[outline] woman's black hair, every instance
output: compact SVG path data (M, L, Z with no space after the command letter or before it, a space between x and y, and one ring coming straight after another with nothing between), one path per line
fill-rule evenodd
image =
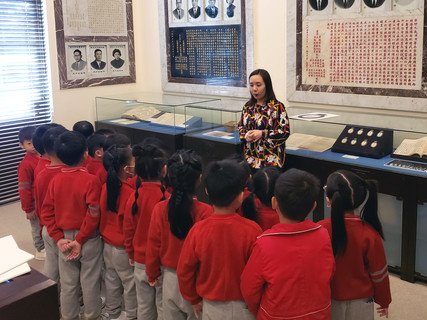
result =
M107 178L106 182L107 194L107 208L112 212L117 213L117 204L122 183L119 177L120 170L131 162L132 156L132 150L129 148L120 148L113 145L104 153L103 158L103 164L107 171Z
M196 186L202 172L202 160L198 154L191 150L180 150L174 153L167 163L168 171L168 180L173 190L168 205L168 220L170 224L170 231L179 239L184 239L187 235L194 223L193 217L191 212Z
M138 210L137 201L139 195L138 190L142 184L141 179L145 181L160 181L162 177L161 176L162 170L167 160L167 153L156 145L154 144L142 144L140 145L134 145L132 149L132 154L135 158L135 172L137 175L135 196L135 200L132 206L132 214L136 214ZM163 200L164 198L164 188L162 185L161 189L163 194Z
M271 100L277 100L273 89L272 82L270 75L265 69L255 69L249 76L249 81L250 83L250 78L255 75L260 75L262 78L265 84L265 101L268 102ZM255 106L257 102L257 100L252 94L250 100L245 104L251 106Z
M375 182L371 180L365 180L350 171L340 170L333 173L328 177L326 187L326 195L331 201L332 242L333 251L335 256L339 256L344 254L347 246L347 234L344 217L346 212L351 211L360 210L360 216L362 220L370 225L384 238L382 226L378 216L378 205L377 190Z
M258 198L264 206L271 208L271 199L274 194L274 187L277 179L281 173L276 167L264 167L256 172L252 177L252 186L253 190L249 196L243 201L242 206L242 211L244 217L259 223L258 211L257 213L254 196Z

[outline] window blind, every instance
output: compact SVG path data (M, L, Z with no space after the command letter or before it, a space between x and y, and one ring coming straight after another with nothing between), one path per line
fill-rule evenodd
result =
M22 127L30 125L35 126L51 122L51 92L47 61L48 54L45 29L46 25L44 0L0 0L0 204L18 200L17 177L17 167L25 153L19 148L18 132Z

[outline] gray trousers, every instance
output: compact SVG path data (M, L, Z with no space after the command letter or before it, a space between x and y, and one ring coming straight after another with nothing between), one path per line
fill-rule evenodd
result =
M145 265L135 262L135 267L134 271L135 277L135 282L137 294L138 309L137 314L137 320L163 320L162 303L162 286L151 287L148 282L148 278L145 271Z
M61 287L61 311L63 320L78 320L80 309L80 295L81 297L80 285L83 294L84 310L84 316L86 320L99 319L101 312L101 302L100 298L101 290L101 283L102 245L102 241L99 236L89 239L82 247L81 256L78 260L68 261L66 255L59 253L59 271ZM66 239L74 239L79 230L64 231Z
M128 254L126 252L124 248L116 247L104 242L104 246L103 253L105 265L105 277L106 301L105 310L112 318L120 316L122 300L122 293L123 296L126 314L126 319L131 320L137 319L137 301L134 274L134 267L129 264Z
M59 283L58 249L58 248L55 242L49 235L45 226L44 225L42 232L44 242L46 251L46 258L44 262L44 267L43 271L46 276L55 282Z
M179 287L176 270L165 268L163 270L163 314L164 320L195 320L197 319L193 311L191 304L183 298L180 292Z
M31 227L33 243L37 251L40 251L44 249L45 247L44 242L42 236L42 230L40 224L39 219L36 215L35 218L29 220Z
M204 300L203 301L203 308L202 319L205 320L255 320L255 316L249 311L246 305L243 301L227 301L225 302Z
M371 298L367 299L361 299L355 300L341 301L331 300L331 320L374 320L374 303Z

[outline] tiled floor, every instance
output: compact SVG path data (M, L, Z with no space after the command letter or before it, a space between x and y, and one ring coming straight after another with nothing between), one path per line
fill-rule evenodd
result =
M396 276L391 276L392 297L393 301L390 307L390 312L389 319L396 320L427 320L427 285L423 283L416 283L414 284L402 281ZM18 203L8 205L0 206L0 216L1 220L0 227L0 238L9 234L13 235L20 248L34 254L31 237L30 226L26 220L24 215L21 211ZM43 266L43 261L32 260L29 265L38 270L42 270ZM118 319L125 319L124 314ZM376 319L380 319L378 316Z

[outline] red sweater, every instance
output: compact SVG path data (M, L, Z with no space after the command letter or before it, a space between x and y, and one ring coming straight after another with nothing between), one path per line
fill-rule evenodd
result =
M334 259L329 236L327 231L319 225L314 223L310 219L299 223L291 224L278 224L261 235L256 242L254 249L241 277L241 290L250 311L257 316L257 319L273 320L280 319L317 320L330 320L330 283L334 269Z
M149 230L146 257L146 272L150 281L156 280L161 274L160 266L176 269L184 241L184 239L179 239L171 232L168 217L168 207L169 199L156 204L155 208L154 208ZM213 208L207 204L194 199L193 202L192 211L193 221L197 222L207 218L212 214Z
M39 214L40 220L41 225L45 225L44 218L42 214L42 207L48 188L50 182L56 175L60 173L64 165L49 165L36 176L34 187L34 193L36 204L36 209Z
M383 307L387 307L391 302L391 296L387 263L382 240L379 234L368 224L362 221L359 217L352 215L345 215L345 225L347 233L347 246L344 255L336 257L336 271L331 284L332 296L333 300L343 301L373 297L375 302ZM330 219L326 219L319 222L326 228L332 237L332 228Z
M255 196L254 195L254 199L257 212L258 216L259 224L263 231L269 229L274 226L274 225L279 223L279 217L277 212L273 209L262 204L260 200Z
M240 277L244 267L249 258L252 248L257 236L262 232L261 228L254 222L244 218L237 214L214 214L208 218L195 224L187 236L182 249L177 269L177 274L181 293L184 298L192 304L196 304L203 299L214 301L225 301L244 300L240 291Z
M124 247L123 220L125 207L127 202L130 197L135 191L127 182L122 182L119 193L119 196L117 200L117 212L113 212L108 209L107 204L107 189L106 184L103 185L100 198L100 210L101 216L100 221L100 225L99 229L104 241L109 244L118 247Z
M123 229L124 233L124 242L126 251L130 259L142 264L145 264L145 258L148 234L153 208L157 203L161 201L164 195L163 195L160 182L143 182L138 191L138 198L137 200L138 210L136 214L132 214L132 206L135 200L135 193L130 196L126 205L124 213Z
M98 177L102 186L105 182L106 184L107 177L107 173L103 165L98 167L98 168L94 174L94 175ZM95 161L96 160L92 161L95 162ZM102 161L101 163L102 165Z
M37 154L26 152L24 157L19 164L17 172L18 174L18 188L21 204L22 210L29 213L35 210L34 195L34 171L38 163L40 158Z
M97 174L101 168L105 171L102 160L94 159L90 157L88 157L87 160L86 166L85 166L87 170L90 174L97 175ZM106 178L105 179L106 181Z
M49 165L50 165L51 161L49 159L41 157L39 157L39 160L37 165L34 170L34 180L35 180L38 174L42 171Z
M99 200L101 187L98 178L88 173L84 167L66 167L61 170L61 172L52 179L50 184L42 206L42 214L48 230L49 235L56 241L64 238L63 230L73 230L78 229L79 231L74 239L83 245L89 238L95 234L99 224Z

